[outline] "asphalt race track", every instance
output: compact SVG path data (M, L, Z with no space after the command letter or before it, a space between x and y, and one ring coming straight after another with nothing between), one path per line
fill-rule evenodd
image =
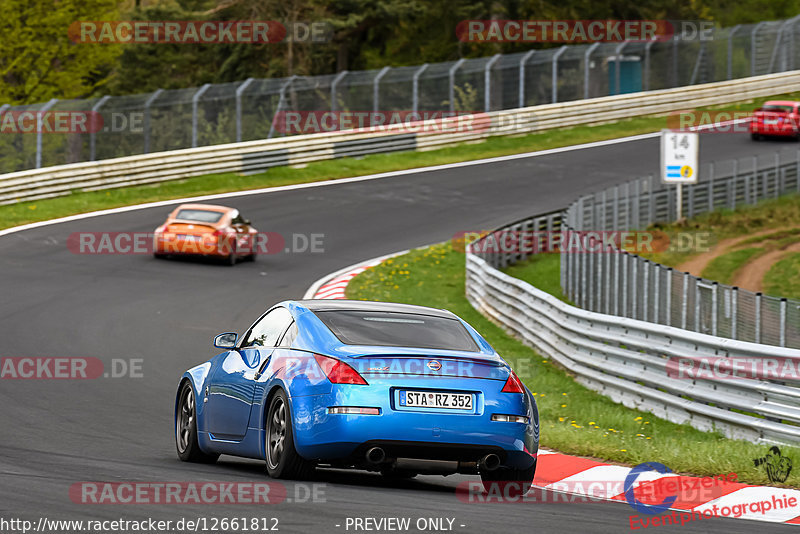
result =
M385 481L378 475L352 471L319 470L316 482L323 484L325 502L286 502L269 506L83 505L70 501L70 485L82 481L267 481L263 462L224 457L215 465L182 464L176 457L172 416L177 380L184 370L213 356L212 335L229 330L244 331L258 314L278 300L301 297L310 284L323 275L359 261L408 248L446 240L459 231L489 229L507 221L565 206L577 195L658 170L658 138L528 158L365 181L230 198L219 202L239 208L260 231L324 235L324 253L275 254L231 268L210 262L154 260L150 255L77 255L66 249L69 233L85 231L152 231L172 208L150 208L37 228L0 237L0 324L0 357L97 357L110 369L112 359L142 359L142 378L101 378L94 380L1 380L0 394L0 516L30 519L179 519L183 517L277 517L282 532L345 532L346 517L411 517L454 517L453 531L468 533L507 532L627 532L632 509L625 504L572 504L564 503L488 504L463 502L454 494L457 483L478 478L423 476L404 482ZM752 142L747 135L718 134L701 136L701 158L704 163L782 150L793 159L799 146L791 142ZM739 520L709 520L680 527L658 527L657 532L787 532L793 527ZM289 499L295 500L300 483L286 482Z

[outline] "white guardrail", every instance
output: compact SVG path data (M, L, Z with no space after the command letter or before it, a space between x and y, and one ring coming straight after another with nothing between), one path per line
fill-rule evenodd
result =
M800 87L800 70L665 90L613 96L478 114L452 119L455 131L441 131L435 121L387 126L384 131L346 131L305 135L187 149L21 171L0 175L0 204L68 195L74 191L88 191L159 182L215 173L253 173L277 166L303 164L314 161L394 151L431 149L463 142L483 139L490 136L528 133L584 124L598 124L632 117L663 114L692 107L715 105L793 91Z
M675 372L677 357L697 361L703 358L772 358L792 362L795 368L800 364L800 350L791 349L721 338L668 326L593 312L574 307L521 280L505 274L488 263L506 264L504 256L468 251L466 255L466 294L473 306L544 356L553 360L575 375L578 382L629 407L643 410L665 419L707 431L719 431L734 439L797 444L800 440L800 388L775 381L753 379L683 378ZM520 225L537 230L558 226L557 214L527 220ZM520 223L506 227L515 230Z

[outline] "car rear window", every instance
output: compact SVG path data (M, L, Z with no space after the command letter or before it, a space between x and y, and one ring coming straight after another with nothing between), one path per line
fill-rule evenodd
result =
M780 112L791 113L794 107L787 105L764 105L760 111L769 112Z
M416 314L393 312L337 311L321 311L315 313L340 341L349 345L366 345L453 350L478 352L479 348L460 320Z
M223 212L192 209L182 209L176 214L176 219L209 223L216 223L223 217Z

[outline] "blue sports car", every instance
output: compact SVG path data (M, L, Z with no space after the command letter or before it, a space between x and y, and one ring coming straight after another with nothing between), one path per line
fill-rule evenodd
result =
M455 473L479 473L485 485L514 482L518 491L527 491L535 474L539 431L538 412L534 398L503 359L470 325L448 311L404 304L339 300L303 300L282 302L260 316L240 340L235 332L217 335L213 344L225 352L183 373L174 406L177 452L183 461L210 462L225 454L266 460L268 475L277 478L309 478L316 466L349 467L381 472L388 477L412 477L420 473L448 475Z

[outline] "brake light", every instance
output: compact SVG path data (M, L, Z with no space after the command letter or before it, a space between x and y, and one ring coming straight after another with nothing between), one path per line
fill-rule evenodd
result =
M330 381L335 384L345 384L368 385L364 378L350 366L343 362L337 359L317 354L314 357L319 366Z
M523 393L524 391L523 387L521 382L515 373L512 370L502 390L501 391L505 393Z

